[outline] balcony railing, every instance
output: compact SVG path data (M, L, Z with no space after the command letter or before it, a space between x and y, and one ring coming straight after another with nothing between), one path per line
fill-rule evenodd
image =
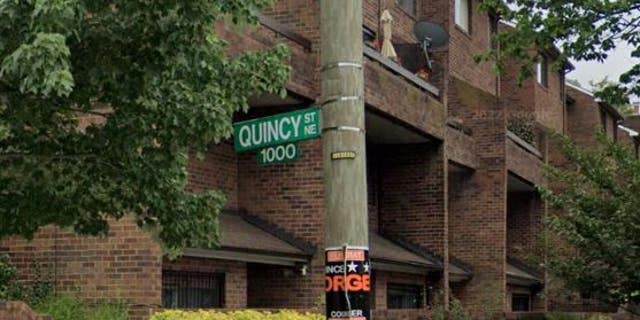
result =
M397 63L383 56L377 51L365 45L364 50L364 55L369 58L379 63L388 70L404 78L412 84L419 88L428 92L436 96L439 96L439 90L434 86L415 75L405 68Z
M540 159L544 159L542 154L536 147L525 141L511 131L507 130L506 134L508 138L514 142L514 143L522 148L526 151L532 154Z

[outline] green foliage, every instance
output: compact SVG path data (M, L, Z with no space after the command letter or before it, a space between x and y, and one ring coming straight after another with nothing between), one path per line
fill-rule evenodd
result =
M129 319L127 306L123 303L102 304L91 306L84 302L76 295L60 295L58 296L52 296L35 305L34 308L38 313L49 315L54 320L125 320Z
M17 272L14 266L10 263L8 255L0 255L0 301L7 300L13 300L17 298L21 298L23 295L23 290L17 281Z
M25 290L25 298L30 304L35 305L39 304L48 299L51 295L53 291L53 284L51 270L50 268L46 275L44 273L41 266L37 263L33 265L32 270L34 276L34 280L29 288Z
M599 81L595 82L593 81L589 81L589 85L593 88L598 92L606 92L610 88L614 88L613 90L618 87L618 83L609 79L607 75ZM633 115L635 111L633 105L627 102L619 103L612 106L619 111L623 116L628 116ZM629 99L625 96L624 99L626 101Z
M531 76L533 64L540 60L540 53L531 55L531 49L537 49L544 52L552 52L556 43L561 49L555 68L569 57L579 61L603 61L617 46L626 45L632 48L631 57L640 57L640 31L640 2L631 0L611 1L592 0L574 1L550 0L486 0L481 3L482 8L495 13L505 20L515 22L517 26L512 30L500 33L494 40L500 43L500 54L492 52L477 58L479 60L495 58L498 62L498 69L503 71L505 60L514 58L524 62L521 72L521 79ZM640 94L640 64L631 64L627 72L620 76L620 85L608 87L597 94L612 105L623 104L629 94Z
M8 255L0 255L0 300L24 300L32 304L37 304L45 300L50 296L53 290L53 284L50 270L47 274L43 273L42 268L38 263L34 263L30 271L35 276L30 286L23 286L18 280L17 270L10 262Z
M444 309L446 308L440 307L434 308L432 315L432 320L471 320L472 318L464 308L461 302L457 299L452 297L449 304L449 310Z
M164 1L127 0L106 1L88 0L0 0L0 159L0 237L16 234L30 239L40 227L51 224L72 229L80 234L105 235L108 231L108 221L132 214L138 225L153 232L170 251L186 247L214 247L218 241L217 214L224 205L226 197L219 191L193 193L186 190L188 173L186 167L191 155L203 155L209 145L229 138L232 133L231 121L234 113L247 110L249 97L269 93L282 95L290 73L288 50L282 46L263 52L246 52L230 57L225 53L227 44L214 33L219 21L247 24L257 24L256 12L270 4L271 0L222 0ZM79 121L90 116L92 121Z
M550 313L545 313L544 318L546 320L580 320L580 318L574 315L573 315L566 313L552 312L548 312Z
M535 124L534 120L529 117L512 117L509 121L507 126L508 130L512 132L526 142L532 145L536 145Z
M640 191L640 161L623 145L607 139L605 134L601 132L597 135L601 146L594 150L581 149L565 137L557 137L562 140L564 153L570 164L563 167L547 167L546 172L549 180L557 184L555 189L543 187L539 188L543 198L553 207L561 209L561 213L550 216L547 222L549 230L558 241L553 241L548 249L547 269L565 281L568 288L580 292L588 292L594 297L607 302L620 305L628 303L636 306L640 301L640 272L640 236Z
M235 311L229 312L207 311L194 311L192 312L173 310L156 313L150 320L321 320L325 319L324 315L308 313L300 313L295 311L283 310L274 313L268 312L261 312L253 310Z

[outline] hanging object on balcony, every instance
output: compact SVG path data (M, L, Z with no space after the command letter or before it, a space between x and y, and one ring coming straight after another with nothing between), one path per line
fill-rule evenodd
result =
M381 54L384 56L393 60L397 60L397 54L391 42L392 34L392 26L393 18L388 10L384 10L380 18L382 26L383 32L383 41L381 49Z

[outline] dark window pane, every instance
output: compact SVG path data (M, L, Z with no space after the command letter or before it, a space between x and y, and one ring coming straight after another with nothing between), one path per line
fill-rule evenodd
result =
M416 11L417 7L416 0L397 0L397 3L406 11L412 15L416 16Z
M374 31L368 28L363 26L363 40L364 44L370 47L375 47L376 37L376 35ZM375 48L378 49L380 48Z
M424 304L424 286L416 285L387 284L387 309L414 309L423 308Z
M602 108L600 108L600 112L601 124L602 128L605 133L607 132L607 126L606 122L607 118L606 111Z
M224 306L224 274L218 273L204 273L163 271L163 295L162 299L164 308L182 308L186 309L195 308L220 308Z
M526 294L513 294L512 297L512 311L517 312L525 312L530 311L530 295Z

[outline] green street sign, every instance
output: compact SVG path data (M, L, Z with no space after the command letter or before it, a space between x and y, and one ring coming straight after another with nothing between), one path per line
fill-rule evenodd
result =
M236 152L244 152L282 144L313 139L320 137L321 133L321 122L320 110L317 106L307 109L290 112L267 117L240 122L234 124L234 146Z
M288 163L296 161L299 157L301 152L297 143L288 143L286 144L264 148L258 151L258 157L257 157L259 165L265 165L281 163Z

